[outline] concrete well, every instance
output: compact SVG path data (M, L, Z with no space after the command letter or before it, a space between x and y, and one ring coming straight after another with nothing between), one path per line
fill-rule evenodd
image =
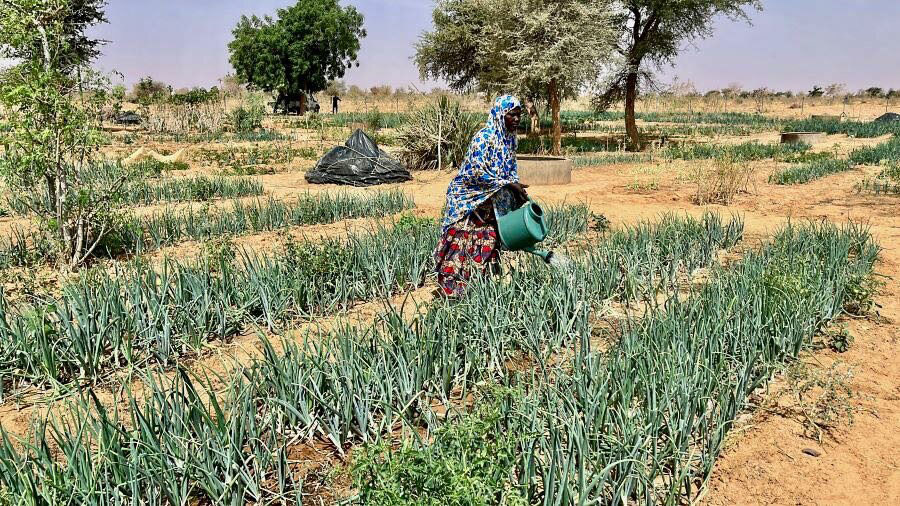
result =
M785 144L794 143L798 143L815 144L821 142L825 139L826 134L821 132L786 132L781 134L781 143Z
M571 183L574 164L571 160L561 157L557 157L537 155L517 155L519 180L524 184L539 186L548 185L559 185Z

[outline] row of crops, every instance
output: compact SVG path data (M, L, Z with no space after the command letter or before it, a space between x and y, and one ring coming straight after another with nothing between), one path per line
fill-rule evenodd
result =
M841 121L837 118L793 119L768 117L760 114L740 113L640 112L636 113L636 119L651 123L672 123L667 127L648 125L641 129L647 133L665 133L671 135L746 135L767 131L803 131L824 132L830 134L846 134L852 137L869 138L900 133L900 125L890 122L871 122ZM624 111L561 111L560 115L563 131L568 132L599 131L622 132L624 128L601 124L605 122L624 122ZM373 123L373 115L377 115L379 127L396 128L409 121L411 113L370 113L343 113L328 117L332 125L345 127L354 124ZM541 129L548 129L552 126L550 117L546 115L541 118ZM526 113L522 123L523 133L531 123ZM479 120L484 117L484 113L467 113Z
M330 193L306 194L291 203L272 198L248 202L234 201L229 208L201 208L165 209L146 216L125 218L102 240L97 253L112 256L124 254L142 254L188 240L206 240L224 236L276 230L292 226L332 223L346 219L385 216L413 208L415 204L412 199L400 190L391 190L372 194L358 193ZM12 234L0 240L0 268L32 265L47 260L52 250L51 238L39 230L24 231L15 228Z
M89 392L70 405L66 417L52 417L23 442L5 438L0 450L0 488L25 503L157 504L302 502L302 464L294 459L298 444L313 440L329 441L337 452L362 443L377 465L354 466L357 503L386 504L392 498L411 504L435 503L450 484L491 504L576 504L626 502L677 502L693 495L708 475L726 433L749 392L763 383L779 364L794 357L815 332L861 292L879 251L866 229L828 225L789 225L761 250L726 268L716 269L708 285L680 294L679 277L714 261L716 251L740 240L743 224L708 215L701 220L669 217L654 227L646 224L613 233L576 256L570 271L552 271L534 261L511 272L506 282L475 284L464 303L434 302L410 322L391 310L372 325L346 327L283 345L280 353L267 343L265 357L234 376L223 394L202 379L183 373L171 380L148 378L143 401L126 391L126 410L108 410ZM608 298L653 300L657 289L668 293L668 303L652 306L644 318L630 321L609 351L593 350L594 312ZM490 418L476 446L441 444L446 439L416 439L422 427L442 434L456 426L473 427L466 404L491 401L499 415ZM481 464L458 481L443 480L455 461ZM398 425L412 429L400 445L378 446L386 435L393 441ZM506 392L496 404L485 385L494 385ZM405 458L422 465L404 468Z
M770 179L771 183L784 185L793 184L802 184L832 174L846 171L858 165L874 165L896 163L900 160L900 137L895 137L874 146L858 148L851 152L847 159L837 159L826 153L819 153L821 158L813 160L807 163L791 166L773 173ZM884 182L888 173L886 169L874 180L867 180L860 184L857 188L870 188L874 191L881 190L878 182Z
M215 176L211 177L203 175L175 178L156 179L159 173L144 173L143 169L155 168L149 164L138 165L127 174L128 170L118 164L106 163L97 167L94 177L112 180L123 177L126 181L109 202L109 205L116 207L157 204L167 202L199 202L227 198L237 198L262 195L264 191L263 184L256 179ZM35 209L49 209L51 204L46 196L33 201L19 195L7 194L4 198L4 211L9 211L21 215L31 214ZM158 171L160 166L155 166Z
M10 391L24 384L56 384L74 381L93 381L118 368L139 366L148 362L171 364L178 356L195 351L212 339L227 339L256 324L273 331L284 324L345 308L353 302L382 297L420 285L432 265L431 253L438 237L439 227L431 220L404 217L393 227L380 226L344 237L310 242L290 242L275 255L262 255L244 251L206 256L200 262L184 263L167 259L159 269L152 269L142 261L117 267L115 272L92 271L63 286L59 297L40 297L37 301L12 307L0 292L0 375ZM565 241L587 229L589 212L584 205L548 210L548 219L553 229L551 244Z
M767 144L754 141L731 145L705 144L693 144L673 145L656 152L648 152L632 153L619 151L615 152L605 152L603 141L588 138L577 142L588 151L601 151L574 157L572 162L578 167L607 164L649 162L656 160L683 160L690 161L716 159L726 159L739 162L772 159L790 162L808 159L818 159L821 155L808 152L812 146L805 144ZM595 148L601 149L588 149L588 146Z
M857 184L855 188L858 193L868 193L878 195L900 195L900 160L892 160L885 164L886 166L873 178L867 178Z
M329 335L315 335L301 344L286 344L283 355L268 348L266 358L235 377L221 404L201 393L202 383L180 374L173 384L150 383L147 403L132 398L130 409L112 413L93 403L90 393L72 407L69 415L44 427L47 431L36 435L33 451L42 452L42 440L62 449L67 464L38 457L27 444L21 453L11 441L1 449L0 484L10 495L52 503L62 497L104 505L137 497L150 504L180 504L205 498L213 503L274 500L299 491L287 461L289 440L321 437L343 448L345 443L373 440L401 417L419 421L433 420L429 399L448 399L482 379L502 375L504 358L537 345L549 354L542 331L559 343L576 337L566 329L587 315L593 302L618 294L622 297L673 282L676 275L712 261L718 249L739 240L742 228L740 221L724 224L711 215L702 221L670 218L657 228L645 225L617 234L590 249L571 278L580 288L563 297L551 297L551 275L543 265L533 264L507 284L497 284L493 294L480 291L464 304L437 303L422 314L420 321L409 326L397 315L387 315L378 325L342 328ZM519 300L526 288L538 297ZM53 487L48 482L51 473L59 478ZM35 487L21 488L26 479ZM380 247L396 255L396 248Z
M767 246L727 270L719 270L709 283L688 297L673 297L668 304L626 328L615 347L604 353L586 347L591 329L586 319L574 324L580 345L571 358L558 368L541 368L512 380L498 380L508 391L502 396L493 395L493 416L463 414L442 429L432 442L408 436L400 446L370 446L365 461L354 470L362 504L388 504L391 498L404 498L407 504L428 502L427 498L452 493L461 496L481 494L507 504L675 504L695 497L710 473L728 431L750 392L761 386L782 363L796 356L823 324L841 313L845 305L856 307L858 290L870 275L879 250L866 231L856 227L837 228L830 224L785 227ZM472 461L483 465L474 483L461 482L463 489L450 491L441 470ZM452 433L454 424L480 429L484 440L474 443ZM486 445L498 458L488 464L478 452ZM566 289L565 281L553 280Z

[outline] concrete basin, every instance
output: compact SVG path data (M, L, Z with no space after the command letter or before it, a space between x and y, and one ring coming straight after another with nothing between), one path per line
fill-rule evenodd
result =
M574 167L574 163L570 160L562 157L558 157L538 155L517 155L518 167L518 172L520 180L523 184L538 186L549 185L561 185L571 183L572 171Z
M826 134L822 132L786 132L781 134L781 143L785 144L794 143L798 143L815 144L821 142L825 139Z

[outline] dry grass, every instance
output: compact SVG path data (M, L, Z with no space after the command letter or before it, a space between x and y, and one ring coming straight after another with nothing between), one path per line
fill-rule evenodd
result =
M699 162L688 172L688 179L695 188L693 200L697 205L714 204L729 205L737 194L749 192L754 180L756 170L750 162L736 160L733 156L704 162Z

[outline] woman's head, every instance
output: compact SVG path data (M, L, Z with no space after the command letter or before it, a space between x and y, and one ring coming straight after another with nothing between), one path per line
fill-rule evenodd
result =
M520 123L522 110L520 101L512 95L504 95L497 98L491 111L491 122L498 128L507 134L514 134Z

